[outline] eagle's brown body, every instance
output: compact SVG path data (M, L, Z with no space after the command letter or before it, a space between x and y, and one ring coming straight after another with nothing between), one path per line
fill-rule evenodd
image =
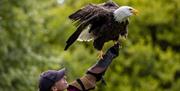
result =
M112 2L107 2L102 4L97 5L93 4L90 4L72 14L72 15L69 16L70 19L76 22L77 28L77 29L70 37L66 42L67 44L65 48L65 50L67 50L69 46L73 44L78 38L82 31L90 25L89 33L91 33L92 34L94 38L93 37L94 43L93 41L94 48L98 49L96 50L101 50L103 47L104 43L109 41L111 40L118 41L120 35L122 36L126 36L127 34L127 30L128 20L125 21L120 23L121 22L116 21L114 17L114 11L120 7L116 4Z

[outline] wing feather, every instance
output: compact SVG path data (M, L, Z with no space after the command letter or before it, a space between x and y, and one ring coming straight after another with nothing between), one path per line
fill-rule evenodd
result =
M115 3L110 1L108 2L96 5L94 4L89 4L82 8L78 10L69 16L69 20L70 19L73 21L75 21L75 25L78 25L76 26L81 25L79 24L86 20L97 14L107 12L112 12L118 8L120 7Z
M90 25L92 21L98 17L99 16L94 16L92 17L87 20L82 22L77 29L69 38L66 42L66 45L64 50L67 50L69 47L71 45L75 42L83 30L87 28L85 27L88 27L89 23Z

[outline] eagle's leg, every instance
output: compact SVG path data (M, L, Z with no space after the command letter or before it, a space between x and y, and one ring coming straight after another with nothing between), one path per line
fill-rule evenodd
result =
M120 42L119 38L118 40L115 40L114 43L115 44L121 43Z
M104 59L103 58L104 53L101 49L98 54L98 58L100 59Z
M114 41L114 44L116 44L120 41L116 40L118 41Z
M96 48L99 52L98 53L98 59L103 59L103 55L104 55L103 51L102 51L104 43L105 43L105 38L103 37L98 37L100 38L96 38L93 43L95 50Z

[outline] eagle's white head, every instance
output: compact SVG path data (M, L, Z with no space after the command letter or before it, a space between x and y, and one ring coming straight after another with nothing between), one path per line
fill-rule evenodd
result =
M128 19L128 17L132 16L133 15L137 15L138 12L139 11L129 6L122 6L120 7L116 10L114 12L114 17L116 21L121 22L122 22Z

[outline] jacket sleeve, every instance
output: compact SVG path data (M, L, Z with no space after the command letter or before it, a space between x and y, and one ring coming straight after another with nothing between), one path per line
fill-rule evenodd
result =
M78 89L80 89L76 91L88 91L94 89L96 85L96 79L93 75L87 74L85 74L85 75L78 79L77 79L71 83L70 82L70 86L74 87Z
M109 66L114 58L116 58L119 54L119 44L115 44L115 45L108 49L108 50L103 57L103 59L98 60L98 62L88 69L88 70L85 75L80 78L76 80L71 83L70 82L70 86L72 86L80 90L76 90L78 91L88 91L94 89L96 85L97 84L95 83L99 81L103 79L102 78L106 71Z

